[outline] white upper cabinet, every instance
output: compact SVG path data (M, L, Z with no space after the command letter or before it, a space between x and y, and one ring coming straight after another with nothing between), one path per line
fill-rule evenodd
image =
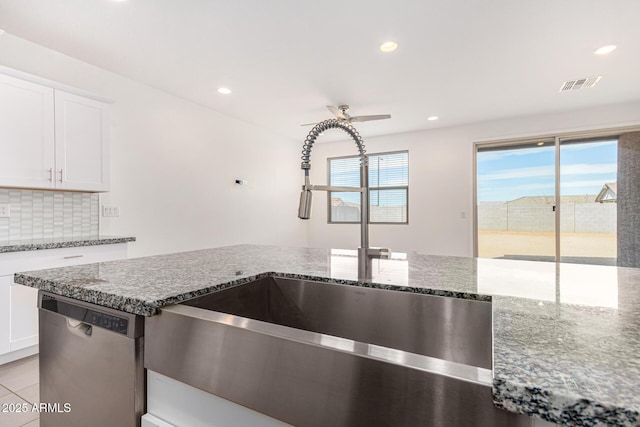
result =
M10 187L45 188L53 188L54 156L54 89L0 74L0 185Z
M107 106L103 103L65 92L56 90L55 97L56 187L62 189L92 191L107 191L109 187L109 151L108 130L109 122Z
M0 74L0 187L56 189L95 192L109 191L110 152L109 139L109 106L105 103L61 89L53 81L54 88L40 83L41 79L30 81L13 76Z

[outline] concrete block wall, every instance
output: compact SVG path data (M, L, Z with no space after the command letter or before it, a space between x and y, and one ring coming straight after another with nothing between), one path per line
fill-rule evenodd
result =
M479 230L507 231L508 222L507 211L507 205L503 202L481 202L478 207L478 226Z
M617 220L617 207L615 203L595 203L591 204L575 204L575 227L574 231L577 233L615 233Z
M543 205L539 206L508 206L508 231L539 232L552 232L555 228L555 214L552 209L552 205Z
M555 215L551 205L522 205L512 206L503 202L481 202L478 207L478 230L536 232L555 232ZM560 221L561 232L572 233L616 233L616 226L617 208L615 203L602 204L598 203L566 203L561 206Z

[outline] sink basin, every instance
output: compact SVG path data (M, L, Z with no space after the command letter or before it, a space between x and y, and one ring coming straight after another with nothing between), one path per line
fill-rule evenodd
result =
M531 425L528 417L499 410L493 406L491 397L492 333L491 303L356 286L301 280L272 276L222 290L161 309L160 314L145 320L145 368L154 371L295 426L433 426L522 427Z
M268 277L246 284L210 294L182 303L187 305L298 329L345 338L359 342L377 345L484 368L492 369L492 324L491 303L486 302L342 285L275 277Z

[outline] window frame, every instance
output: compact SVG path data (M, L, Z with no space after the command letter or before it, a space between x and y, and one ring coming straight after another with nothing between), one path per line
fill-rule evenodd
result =
M369 187L369 192L373 191L388 190L406 190L406 221L402 222L371 222L371 197L369 197L369 205L367 223L369 224L392 225L409 225L409 184L405 186L373 187ZM331 205L332 195L334 192L329 191L327 194L327 224L360 224L361 221L331 221ZM409 150L396 150L387 152L369 153L365 154L368 159L372 156L380 156L394 154L407 153L407 183L409 180ZM359 155L351 155L347 156L327 157L327 182L330 187L331 184L331 161L336 160L354 158L359 158Z

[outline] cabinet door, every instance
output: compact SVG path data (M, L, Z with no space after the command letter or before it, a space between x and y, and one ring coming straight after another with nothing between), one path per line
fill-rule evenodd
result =
M5 187L51 188L54 186L52 178L54 163L54 106L53 89L0 74L0 186Z
M71 190L94 191L109 191L109 129L108 106L103 103L64 92L55 90L55 135L56 169L56 188Z
M9 331L10 319L10 287L13 282L13 276L0 276L0 355L4 354L10 351L9 337L10 337Z
M12 282L10 288L10 350L15 351L27 347L38 344L38 312L37 303L38 289L16 284Z

